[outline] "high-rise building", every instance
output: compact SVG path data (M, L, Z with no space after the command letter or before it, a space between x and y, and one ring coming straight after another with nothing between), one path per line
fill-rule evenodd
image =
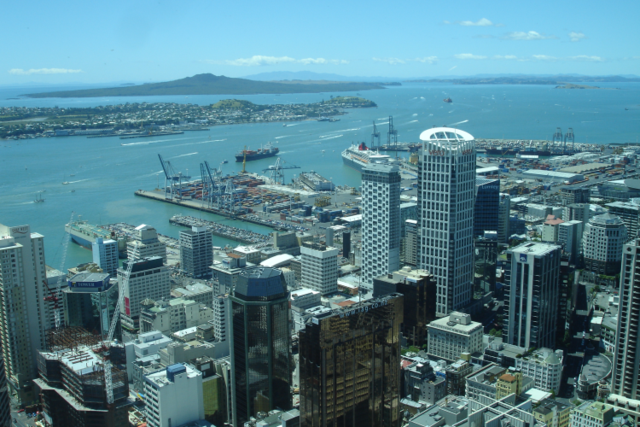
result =
M99 266L104 271L113 277L117 277L117 272L119 261L118 242L110 239L106 240L102 238L97 238L92 244L92 248L93 262Z
M418 243L420 237L419 235L418 220L409 219L405 221L405 233L403 239L403 259L404 263L414 266L418 265L417 264L419 246Z
M628 236L626 227L619 217L609 214L604 214L595 216L589 220L585 227L583 239L583 252L585 265L585 269L592 272L603 275L614 276L620 272L620 264L623 246L627 241Z
M401 332L409 345L421 347L426 343L426 326L435 319L436 284L432 275L426 271L412 268L407 266L398 271L375 278L373 286L373 298L380 297L394 293L404 294L404 303L403 322L401 326Z
M613 363L611 393L629 399L640 400L640 376L638 372L638 362L640 354L640 301L640 239L636 238L624 245L621 263L622 267L619 292L619 302L617 332L617 339Z
M205 419L202 380L202 373L188 365L178 363L159 371L145 376L145 388L144 393L148 403L144 406L148 427L173 427Z
M128 260L141 259L156 256L162 257L165 264L167 263L167 256L166 245L159 241L158 234L155 228L145 224L143 224L135 228L132 238L134 240L127 242L127 256Z
M510 223L510 211L511 207L510 198L510 194L500 193L499 196L498 221L498 243L507 243L510 236L510 231L509 227Z
M443 359L454 362L460 359L463 353L475 354L482 351L482 342L483 328L481 323L472 321L470 315L466 313L452 312L448 317L442 318L432 322L428 325L428 354L439 359Z
M228 331L229 333L228 325L229 303L229 298L228 294L215 296L213 299L213 314L214 336L217 341L222 341L226 342L228 338Z
M565 206L563 214L563 220L567 221L574 220L582 221L585 225L588 222L591 216L590 203L575 203Z
M483 236L485 231L497 231L499 227L500 183L500 179L490 179L478 176L476 178L476 196L474 210L474 236Z
M526 348L555 347L555 342L560 289L560 273L561 247L554 245L528 242L520 245L507 251L507 263L505 284L504 307L505 314L503 336L503 342Z
M481 237L474 238L474 292L483 295L489 292L494 292L496 287L496 279L498 252L498 244L497 233L493 232L487 232Z
M301 427L340 426L369 426L374 427L399 426L402 419L400 408L401 391L400 368L400 325L403 320L403 295L391 294L380 298L372 299L309 318L304 329L299 332L300 396Z
M560 190L560 195L563 201L563 205L567 206L576 203L590 203L590 189L585 187L565 187Z
M628 237L631 239L635 239L638 235L640 223L640 199L634 198L636 199L631 199L627 202L623 202L619 201L606 204L610 214L617 216L622 220L627 228Z
M446 316L449 312L465 307L471 302L473 282L473 230L476 178L476 156L474 138L466 132L450 128L432 128L423 132L420 137L423 144L419 158L418 187L418 207L421 236L418 267L433 273L438 285L437 312L438 316Z
M401 223L400 206L400 185L401 179L398 166L386 164L373 164L363 168L362 181L362 198L363 202L362 231L362 269L361 278L363 286L371 288L375 277L398 270L400 266Z
M545 221L543 225L542 236L542 241L550 243L556 243L558 239L558 226L564 222L563 220L558 218L553 215L549 215Z
M12 425L11 410L9 394L6 377L4 361L0 354L0 427L9 427Z
M37 233L32 233L28 225L9 227L0 224L0 339L5 365L7 379L13 394L17 394L18 401L22 404L33 402L36 398L31 380L37 377L37 354L45 345L45 331L47 323L47 311L44 298L49 295L44 284L46 277L43 236Z
M213 262L213 246L212 233L205 227L193 226L191 230L184 230L180 231L180 260L181 270L193 277L198 278L209 278L213 275L210 268Z
M121 323L123 330L130 332L136 332L139 328L139 319L142 301L148 298L154 300L169 299L171 287L170 278L170 271L168 267L164 266L162 258L157 256L149 258L135 260L131 275L129 279L128 286L124 293L124 306L120 306ZM121 290L129 261L124 261L122 267L118 271L118 281Z
M570 263L575 265L578 261L582 252L582 242L584 225L583 221L571 220L562 223L558 225L558 238L557 243L563 247L563 251L568 257Z
M292 403L290 391L291 381L290 359L289 297L286 285L279 270L268 267L254 267L243 270L231 297L230 336L231 342L233 413L234 425L241 425L259 412L268 412L275 408L290 409Z
M337 258L339 253L339 249L334 247L329 247L325 245L316 243L305 243L300 247L301 257L301 273L302 277L301 284L302 287L314 290L319 292L323 295L331 294L337 292L338 266Z
M67 286L62 290L62 299L60 303L64 309L64 324L69 327L81 327L89 331L97 333L103 336L107 336L114 313L118 298L118 287L115 280L111 281L108 273L99 273L83 272L73 276L66 282Z

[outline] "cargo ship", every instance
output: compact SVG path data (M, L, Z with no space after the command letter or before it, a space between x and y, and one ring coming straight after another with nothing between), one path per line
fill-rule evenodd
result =
M387 163L393 161L389 155L381 154L376 150L372 150L368 148L364 142L359 144L354 144L342 152L342 156L344 164L362 172L364 167L373 163Z
M90 250L92 249L92 245L98 237L105 240L112 239L118 241L119 258L126 258L127 250L127 243L125 238L120 238L110 231L88 223L88 221L80 219L65 225L65 231L69 234L72 241L81 246Z
M275 156L279 153L279 148L275 147L269 142L266 146L258 150L251 150L245 149L236 154L236 162L243 162L246 158L246 161L258 160Z

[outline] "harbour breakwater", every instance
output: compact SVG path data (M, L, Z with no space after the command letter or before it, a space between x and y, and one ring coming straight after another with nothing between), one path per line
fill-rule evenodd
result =
M220 224L212 221L196 218L191 216L175 215L169 219L169 224L187 227L197 226L200 227L205 227L215 235L243 243L261 246L265 246L270 243L271 237L263 234L231 226Z

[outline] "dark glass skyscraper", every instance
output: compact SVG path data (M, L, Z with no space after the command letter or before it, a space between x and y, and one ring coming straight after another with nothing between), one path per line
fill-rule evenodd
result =
M499 196L500 188L500 179L489 179L481 177L476 177L476 194L474 214L474 236L483 236L484 231L498 231Z
M377 427L398 427L402 420L400 409L400 326L403 320L403 296L397 293L369 300L311 318L299 333L300 362L300 401L301 427L354 427L358 426Z
M275 408L290 409L292 403L291 398L289 307L287 287L280 270L266 267L246 268L240 275L231 299L231 346L233 411L234 425L240 426L259 412L267 412Z

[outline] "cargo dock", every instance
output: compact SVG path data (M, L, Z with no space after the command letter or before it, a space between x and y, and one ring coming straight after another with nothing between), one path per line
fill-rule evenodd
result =
M247 244L262 246L270 243L270 236L248 230L226 225L223 225L212 221L196 218L191 216L175 215L169 220L169 224L187 227L198 226L203 226L210 230L214 235Z

